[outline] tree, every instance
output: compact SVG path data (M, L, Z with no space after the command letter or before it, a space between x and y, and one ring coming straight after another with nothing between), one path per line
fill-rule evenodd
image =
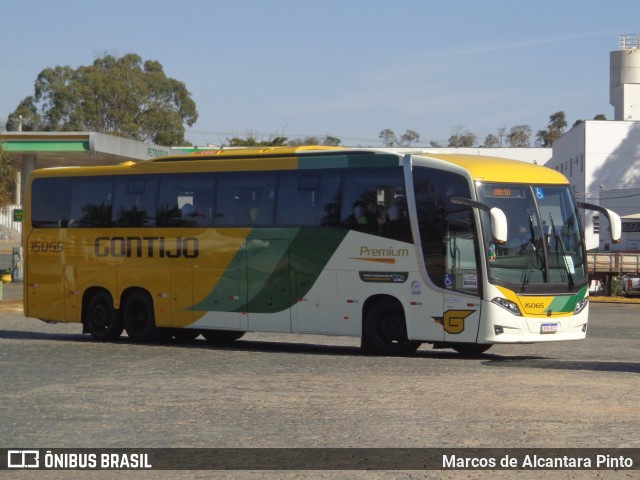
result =
M501 147L505 144L504 143L506 129L505 127L501 127L497 129L496 134L489 134L485 139L483 146L488 148Z
M564 133L564 129L567 127L567 123L566 118L564 111L559 111L549 116L549 129L555 131L562 133Z
M7 118L6 127L7 131L37 131L42 130L42 121L35 105L34 97L30 96L22 100L14 112Z
M532 131L531 127L528 125L517 125L512 127L510 131L506 136L507 143L512 147L530 147L530 139Z
M341 140L335 137L328 135L321 139L317 137L313 136L309 136L292 140L291 139L286 145L293 146L318 145L329 146L340 146Z
M185 145L185 125L192 126L198 118L196 106L184 84L165 75L162 65L156 61L143 61L138 55L128 54L119 58L109 55L96 59L91 66L81 66L74 70L68 66L58 66L42 70L35 81L35 95L22 100L14 112L8 117L7 130L16 131L21 122L23 130L58 131L94 131L162 145Z
M549 123L546 130L539 130L536 135L536 143L543 147L548 147L552 146L553 142L562 136L567 125L564 111L559 111L549 116Z
M410 147L413 142L419 142L420 138L420 135L416 132L412 130L407 129L404 134L403 133L400 137L400 145L404 147Z
M396 136L393 130L389 129L384 129L379 133L378 138L380 138L383 142L386 147L392 147L397 145L398 141Z
M236 147L264 147L283 146L287 145L287 137L272 135L266 140L258 140L256 134L250 131L245 138L234 137L228 140L229 146Z
M328 146L338 146L341 144L341 140L339 138L327 135L324 140L323 145Z
M600 121L606 121L607 119L605 114L596 114L593 119L593 120ZM580 120L576 120L572 126L572 128L573 128L585 122L583 121L585 120L578 119Z
M378 136L383 142L386 147L410 147L412 143L419 141L420 135L416 131L408 129L398 139L394 131L390 129L385 129L380 132Z
M536 138L535 145L538 147L545 147L547 146L548 132L547 130L539 130L536 134Z
M501 144L497 136L493 134L490 134L486 136L483 146L489 148L497 147Z
M0 142L0 209L3 209L14 203L17 185L16 184L16 178L15 171L12 165L4 145Z
M452 128L448 146L451 147L471 147L475 144L477 137L472 133L465 129L465 127L459 125Z
M316 145L320 145L321 141L317 137L313 136L306 136L308 137L304 137L298 138L288 141L287 145L297 147L295 146Z

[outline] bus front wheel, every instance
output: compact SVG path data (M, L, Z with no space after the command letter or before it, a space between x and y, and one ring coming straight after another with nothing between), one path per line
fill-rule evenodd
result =
M112 299L108 292L100 291L93 294L89 300L86 309L85 325L87 330L94 339L102 341L110 341L115 340L119 337L124 329L122 319L118 311L114 307Z
M386 298L377 301L366 313L363 325L362 344L363 350L384 355L406 355L415 352L422 342L408 339L404 311L400 303L394 299Z
M124 327L131 340L138 342L152 341L158 338L158 330L155 324L155 317L152 300L146 292L137 291L130 294L126 299L123 308Z
M464 356L470 357L474 357L482 355L485 352L493 345L489 344L463 343L455 343L450 345L455 351Z

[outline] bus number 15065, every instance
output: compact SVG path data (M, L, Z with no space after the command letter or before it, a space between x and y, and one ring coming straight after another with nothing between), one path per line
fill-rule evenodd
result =
M31 241L30 244L30 251L34 252L47 253L58 253L64 251L64 246L63 242L57 241Z

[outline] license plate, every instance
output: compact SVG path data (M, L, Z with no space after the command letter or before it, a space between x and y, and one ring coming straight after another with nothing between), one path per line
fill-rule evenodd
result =
M556 333L559 329L559 324L557 323L547 323L541 325L540 333L543 334L551 334Z

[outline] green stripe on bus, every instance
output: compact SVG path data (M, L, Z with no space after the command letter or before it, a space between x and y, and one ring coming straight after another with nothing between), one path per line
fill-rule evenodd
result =
M208 311L272 313L288 309L300 298L304 297L312 287L334 253L347 234L349 230L334 228L301 228L299 229L254 229L247 238L244 246L237 253L217 285L205 298L191 307L192 311Z
M347 155L324 155L322 156L304 156L298 158L298 169L302 169L345 168L349 165Z
M334 155L300 156L298 160L298 169L304 169L345 168L375 168L395 166L400 166L400 158L394 154L362 154L348 155L350 154Z
M582 300L586 294L587 290L586 286L574 295L568 296L558 296L554 298L549 307L553 312L562 312L564 313L573 312L578 302Z

